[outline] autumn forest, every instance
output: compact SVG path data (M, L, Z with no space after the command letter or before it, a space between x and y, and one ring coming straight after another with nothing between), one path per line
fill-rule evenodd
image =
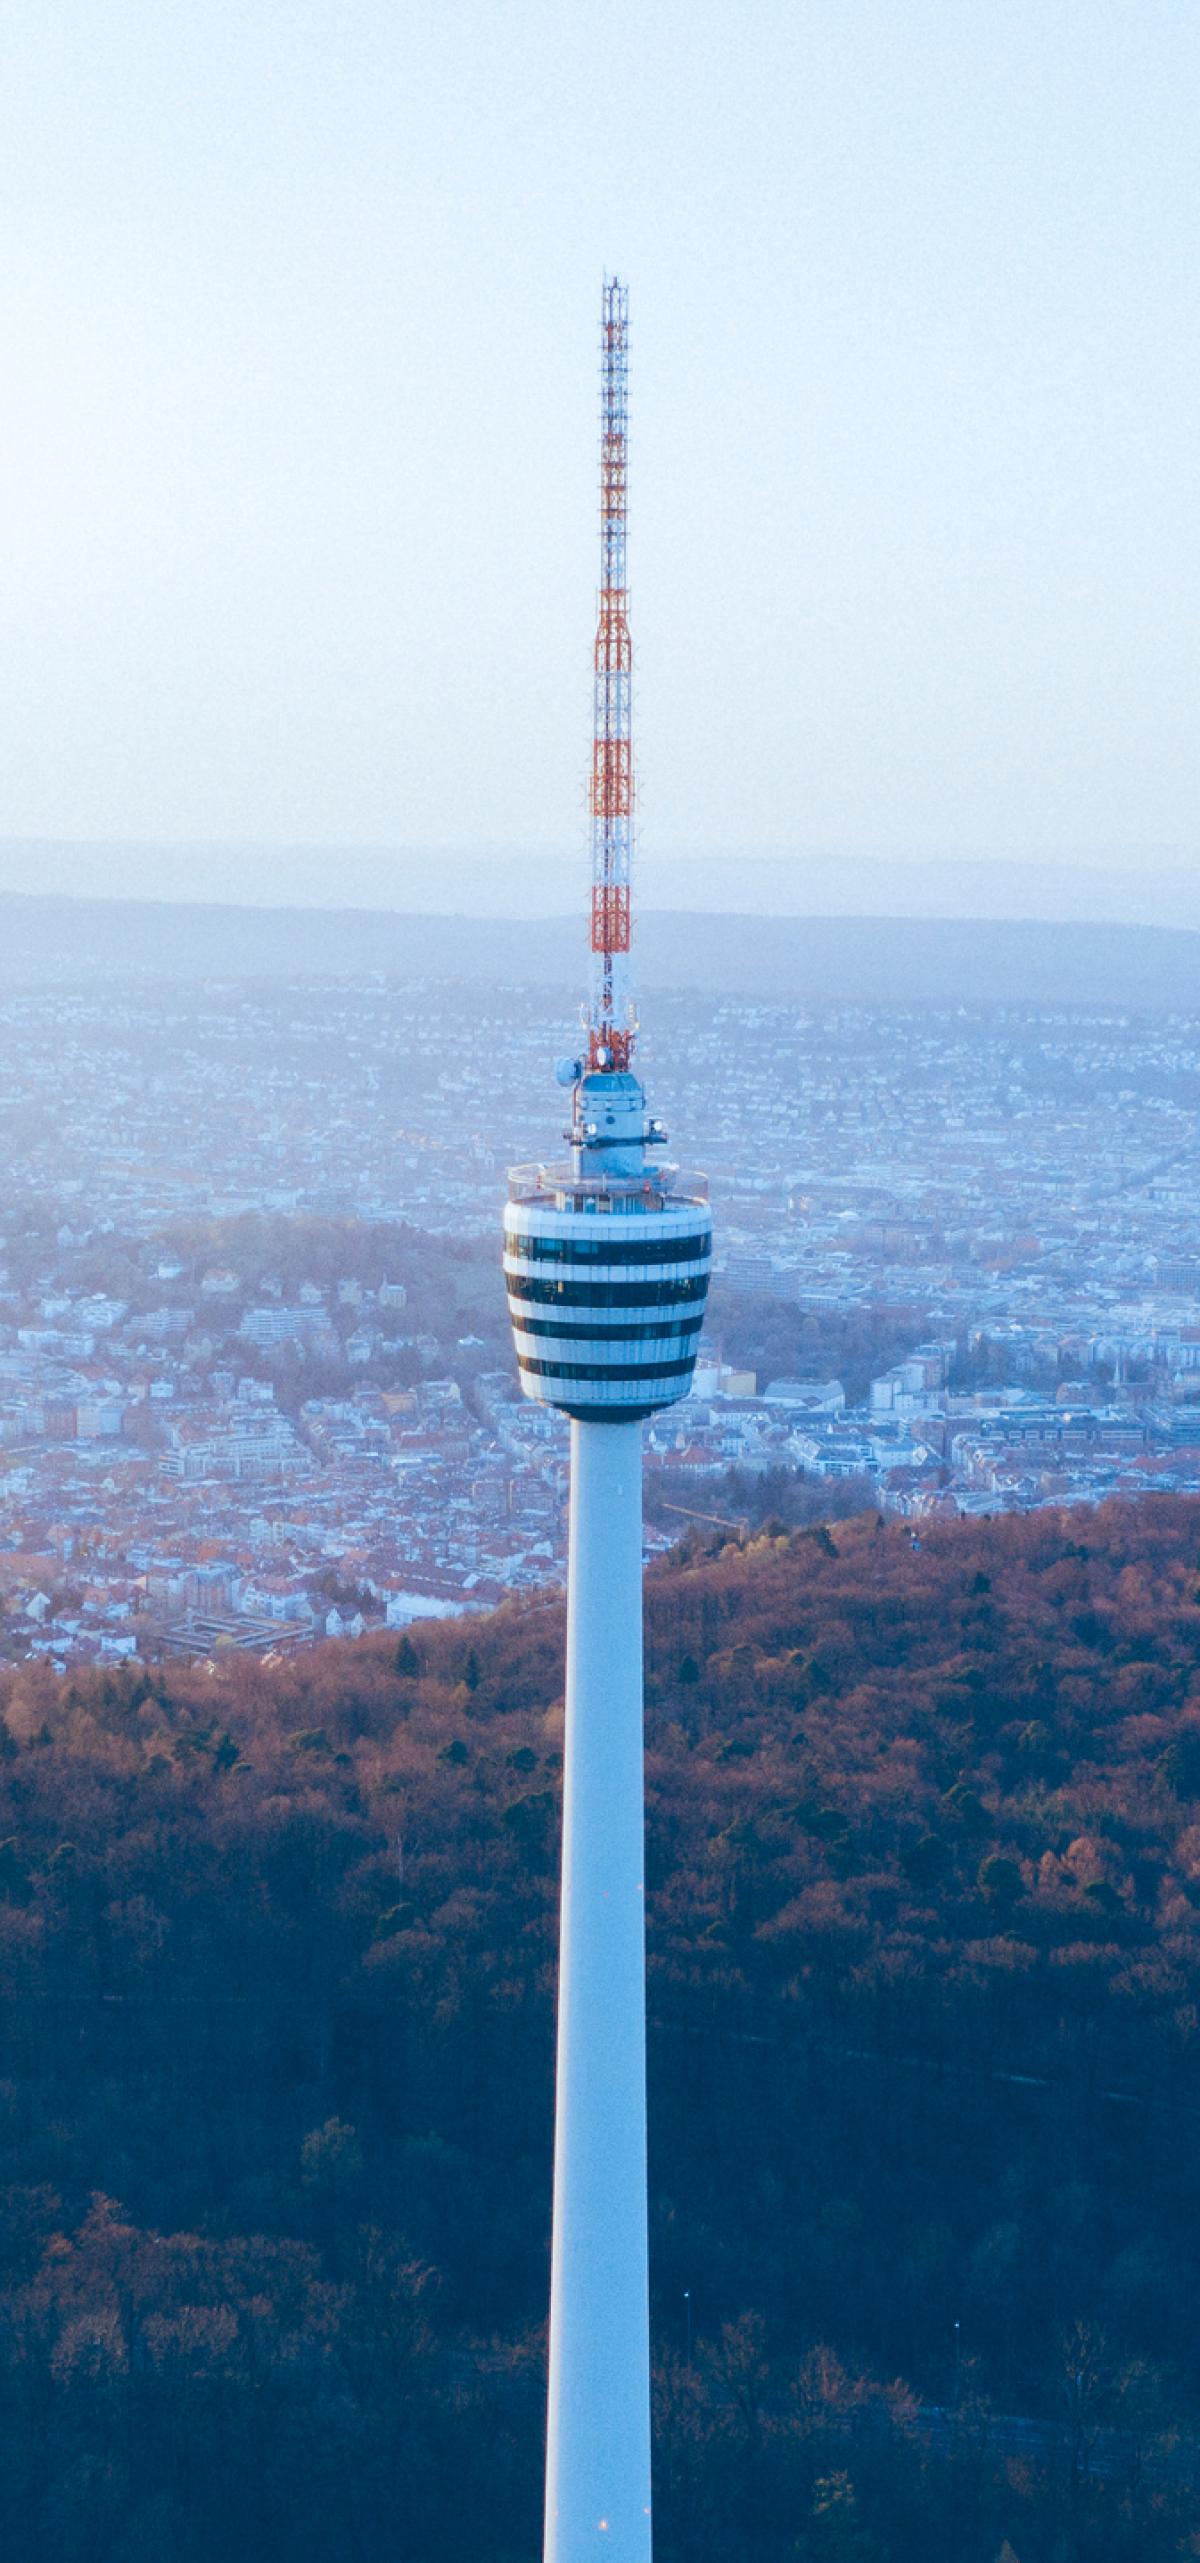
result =
M1200 2555L1197 2132L1200 2122L1200 1505L1165 1497L1141 1505L909 1528L866 1511L832 1524L690 1543L648 1578L648 1882L653 2303L659 2563L730 2553L754 2563L1130 2563ZM39 2562L527 2563L538 2547L547 2276L562 1629L558 1605L540 1601L289 1660L7 1676L0 1700L0 2132L0 2549Z

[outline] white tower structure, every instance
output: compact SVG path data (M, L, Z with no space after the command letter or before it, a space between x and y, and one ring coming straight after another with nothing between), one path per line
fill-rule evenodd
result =
M601 343L601 572L592 781L591 983L583 1055L559 1064L558 1081L573 1090L567 1163L512 1169L505 1219L505 1274L523 1393L572 1418L563 1835L545 2540L545 2563L650 2563L651 2533L645 2050L641 1420L689 1391L711 1265L711 1222L703 1186L685 1184L656 1154L666 1140L631 1066L636 1024L628 980L632 814L631 662L626 583L627 294L618 280L604 283Z

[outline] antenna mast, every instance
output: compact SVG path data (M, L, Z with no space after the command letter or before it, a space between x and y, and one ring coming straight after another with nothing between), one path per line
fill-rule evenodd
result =
M588 1067L593 1070L629 1069L636 1022L630 984L631 907L630 902L633 796L631 717L632 660L626 576L628 376L628 290L615 278L605 280L602 298L601 351L601 581L594 663L594 741L590 790L591 834L591 976L588 1015Z

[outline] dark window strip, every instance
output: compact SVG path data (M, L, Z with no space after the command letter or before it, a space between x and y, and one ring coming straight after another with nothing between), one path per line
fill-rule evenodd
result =
M639 1306L650 1307L705 1299L709 1283L708 1271L671 1280L628 1282L577 1281L533 1278L515 1273L507 1276L509 1303L570 1307L622 1308Z
M596 1404L584 1403L573 1398L560 1401L560 1410L576 1420L611 1424L618 1421L622 1423L643 1420L659 1410L663 1402L661 1398L648 1404L632 1404L627 1401Z
M585 1260L607 1265L676 1263L710 1257L711 1234L705 1234L640 1240L603 1238L589 1234L577 1236L507 1235L505 1252L537 1262L565 1262L573 1265Z
M514 1329L524 1335L547 1337L555 1341L586 1340L598 1342L642 1342L652 1340L683 1342L695 1337L703 1325L703 1311L674 1323L667 1319L645 1324L559 1324L544 1319L526 1318L513 1310Z
M685 1358L665 1363L594 1365L573 1362L553 1363L518 1354L519 1369L523 1372L551 1379L591 1381L636 1386L656 1380L683 1376L694 1370L694 1355L690 1354Z

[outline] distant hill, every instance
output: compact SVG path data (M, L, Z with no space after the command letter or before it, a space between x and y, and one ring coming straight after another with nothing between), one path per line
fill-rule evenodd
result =
M1200 929L1200 848L1111 846L1070 861L1051 848L1024 854L828 848L796 847L644 848L638 859L638 903L641 910L770 916L955 918L1058 922L1117 922ZM15 892L129 900L383 910L404 914L546 919L568 908L582 881L581 853L506 847L478 852L408 844L365 846L56 841L0 838L0 896Z
M1141 925L704 914L649 912L638 925L637 968L644 990L688 988L804 1003L937 1006L988 1003L1194 1011L1200 1003L1200 932ZM200 979L363 976L576 987L583 970L583 926L570 916L527 923L355 909L268 908L10 895L0 898L0 982L72 981L95 976Z

